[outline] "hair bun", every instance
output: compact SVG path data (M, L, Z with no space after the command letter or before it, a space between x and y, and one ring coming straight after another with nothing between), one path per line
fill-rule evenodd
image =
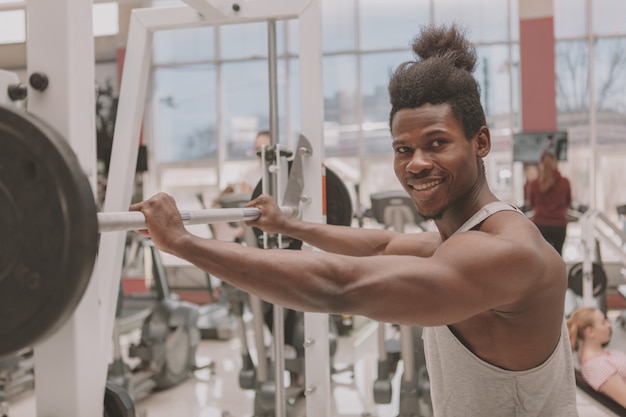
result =
M473 45L466 39L464 31L454 24L449 26L441 25L440 26L432 25L422 29L420 34L415 37L412 42L412 49L416 56L422 60L426 60L432 58L442 58L450 61L452 65L460 69L464 69L471 73L475 68L477 60L475 49Z

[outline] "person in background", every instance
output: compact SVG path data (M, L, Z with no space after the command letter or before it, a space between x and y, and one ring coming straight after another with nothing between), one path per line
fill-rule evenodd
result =
M544 151L538 164L538 177L529 183L528 190L529 207L533 210L534 214L532 219L546 240L561 254L565 240L568 220L567 212L572 202L570 182L567 178L561 175L558 169L558 162L555 155Z
M577 353L583 378L593 389L606 395L624 407L626 407L626 353L604 347L609 343L612 333L612 327L610 322L600 309L593 307L582 307L575 310L569 317L567 321L569 331L572 350Z
M567 281L565 263L528 218L490 191L483 160L491 150L491 137L480 99L480 87L473 74L477 64L476 50L457 26L425 26L412 43L415 59L403 63L394 71L388 86L391 105L389 120L394 173L422 216L435 222L437 232L406 233L315 223L285 216L272 198L263 194L246 205L260 209L260 217L245 224L301 240L321 250L300 251L273 249L264 250L195 236L185 229L175 200L163 192L129 208L144 212L148 234L159 249L183 259L233 285L264 300L293 310L366 316L376 321L423 327L423 338L434 417L476 416L577 417L574 365L564 315L564 304Z
M252 168L246 172L242 178L241 192L245 194L252 193L261 178L263 174L262 169L262 163L260 153L263 146L269 146L271 142L269 131L264 130L258 132L254 142L254 151L257 156L257 164Z

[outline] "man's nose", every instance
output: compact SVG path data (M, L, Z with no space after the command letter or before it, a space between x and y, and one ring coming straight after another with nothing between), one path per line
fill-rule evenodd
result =
M414 151L411 159L407 165L406 170L410 172L418 173L423 171L432 169L433 165L432 161L428 153L418 149Z

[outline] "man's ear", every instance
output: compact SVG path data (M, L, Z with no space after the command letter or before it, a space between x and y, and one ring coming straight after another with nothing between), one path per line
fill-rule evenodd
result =
M476 152L477 156L483 158L487 156L490 151L491 146L490 131L486 126L482 126L476 136L476 147L477 145Z

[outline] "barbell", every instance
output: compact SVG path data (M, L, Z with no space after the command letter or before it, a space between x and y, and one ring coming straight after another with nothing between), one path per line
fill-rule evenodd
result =
M145 218L142 212L107 213L98 211L90 184L69 144L62 136L42 120L21 110L0 106L0 357L35 344L51 335L68 319L82 297L91 277L96 258L100 232L138 230L145 228ZM258 208L225 208L188 211L181 211L181 218L186 225L254 220L260 216ZM326 196L327 208L342 211L338 213L327 212L327 223L349 225L352 217L351 198L344 184L329 184L327 175ZM287 216L295 216L297 209L292 207L280 207ZM333 181L339 178L332 175Z

